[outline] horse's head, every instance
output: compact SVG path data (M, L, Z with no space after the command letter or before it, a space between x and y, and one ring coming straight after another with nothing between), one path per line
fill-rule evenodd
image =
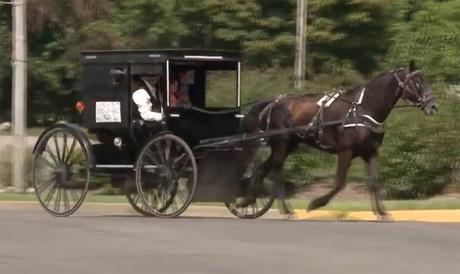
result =
M438 110L437 104L431 88L426 79L422 71L417 69L413 61L410 61L409 72L403 81L398 79L400 87L402 91L401 97L407 102L412 105L416 106L422 110L428 115L433 114Z

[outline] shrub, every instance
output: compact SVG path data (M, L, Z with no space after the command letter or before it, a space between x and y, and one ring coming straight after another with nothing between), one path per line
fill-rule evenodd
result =
M387 131L388 135L382 149L381 176L384 183L387 196L391 198L421 198L439 194L446 186L455 182L460 163L460 147L458 137L460 133L460 124L456 121L460 114L460 102L452 96L445 93L438 93L438 102L440 106L440 112L432 116L425 116L417 110L399 110L391 117ZM438 86L438 90L443 88Z
M12 158L11 156L13 152L13 146L10 144L0 147L0 188L6 187L12 185ZM32 183L32 177L31 173L32 167L32 155L31 148L28 147L25 152L26 155L25 160L25 174L26 181L24 185L24 189L30 187Z

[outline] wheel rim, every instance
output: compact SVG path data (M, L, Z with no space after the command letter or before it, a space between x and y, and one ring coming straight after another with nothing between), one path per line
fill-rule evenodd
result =
M65 129L61 128L57 128L45 134L37 147L37 151L34 157L33 166L33 181L35 192L40 203L49 214L56 216L67 216L73 213L79 208L85 197L88 189L90 171L88 163L88 157L83 145L79 138Z
M139 156L136 166L136 183L139 194L145 206L153 215L161 217L175 217L181 214L187 208L191 201L195 192L197 179L197 169L195 159L190 149L186 143L178 137L168 134L151 140L144 148Z
M227 207L232 214L239 218L248 219L254 219L259 217L265 214L271 207L275 199L273 195L273 182L267 178L254 190L253 190L256 195L255 201L246 206L242 207L238 207L238 197L231 202L226 204Z
M139 213L144 216L154 216L149 211L142 201L141 197L136 193L127 193L126 196L128 201L135 211Z

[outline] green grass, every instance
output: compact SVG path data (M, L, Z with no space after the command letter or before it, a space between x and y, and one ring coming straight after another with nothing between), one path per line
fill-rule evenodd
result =
M384 201L384 204L388 210L406 210L429 209L460 209L460 198L431 198L433 199L417 200L394 200ZM324 208L325 210L340 211L364 211L371 210L370 200L348 201L340 201L332 201L331 204ZM128 203L124 195L88 195L85 202L102 203ZM0 194L0 201L37 201L36 196L33 194L1 193ZM291 199L290 202L294 209L305 209L310 201L298 199ZM224 203L196 203L196 205L201 205L224 206ZM276 201L273 207L277 207Z

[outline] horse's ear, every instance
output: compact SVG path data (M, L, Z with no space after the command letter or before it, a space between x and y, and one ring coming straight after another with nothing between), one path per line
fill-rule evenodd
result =
M416 70L416 68L414 60L411 60L409 66L409 71L412 72Z

